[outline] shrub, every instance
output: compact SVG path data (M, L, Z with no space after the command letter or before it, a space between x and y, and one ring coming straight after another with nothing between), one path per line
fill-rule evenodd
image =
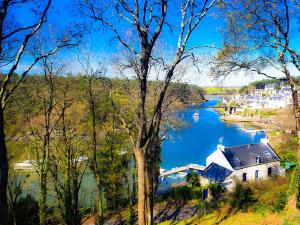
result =
M199 217L201 217L207 214L208 213L210 213L210 204L206 201L199 201L198 208L198 213Z
M277 201L277 199L281 192L286 192L288 189L288 177L286 177L274 176L267 180L254 181L256 182L254 182L249 184L249 186L252 190L254 199L258 202L255 203L259 203L263 204L268 207L268 209L273 211L273 208ZM253 207L260 207L255 205L254 203Z
M181 201L186 202L188 200L192 199L191 190L189 187L183 186L185 187L177 187L173 189L172 190L170 194L173 199L176 200L183 200Z
M39 223L39 207L37 202L32 195L28 194L24 197L22 197L18 203L15 214L16 224L19 225L38 225Z
M281 161L282 163L287 162L297 162L297 156L295 151L289 150L285 150L287 151L284 151L280 153Z
M259 213L263 215L265 215L265 213L269 210L268 205L265 205L267 204L260 202L258 202L254 204L253 207L253 211L257 213Z
M187 182L191 183L193 187L199 187L200 185L199 179L198 175L194 172L190 172L192 173L188 173L186 179Z
M191 198L194 199L202 199L202 188L200 187L193 187L195 188L191 188Z
M214 199L217 200L221 197L222 193L225 191L223 187L218 183L213 183L209 185L209 188Z
M277 197L275 203L273 207L273 211L275 212L279 212L284 209L287 202L287 195L286 191L281 191Z
M243 186L242 184L238 183L236 186L232 197L231 204L234 208L241 209L244 211L245 211L255 202L253 196L253 192L251 188L249 187Z

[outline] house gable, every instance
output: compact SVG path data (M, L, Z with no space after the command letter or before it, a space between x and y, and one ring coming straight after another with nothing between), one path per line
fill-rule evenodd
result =
M218 149L216 150L206 158L206 166L208 167L210 164L215 163L221 166L230 170L233 170L232 166L230 164L223 153L221 149L223 147L224 149L224 146L218 146Z

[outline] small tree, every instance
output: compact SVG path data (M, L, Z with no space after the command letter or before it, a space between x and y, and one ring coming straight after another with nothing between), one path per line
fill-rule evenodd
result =
M249 207L254 201L253 194L253 192L251 188L238 183L236 186L232 195L231 204L234 207L238 209L243 209L241 210L246 211Z
M190 183L191 183L192 187L199 187L200 185L199 177L196 172L191 172L187 174L186 181Z

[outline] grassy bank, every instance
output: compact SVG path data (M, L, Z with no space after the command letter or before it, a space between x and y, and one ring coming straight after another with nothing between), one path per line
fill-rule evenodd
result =
M207 88L203 88L205 92L206 95L228 95L236 93L239 91L239 88L235 88L219 87L205 87Z

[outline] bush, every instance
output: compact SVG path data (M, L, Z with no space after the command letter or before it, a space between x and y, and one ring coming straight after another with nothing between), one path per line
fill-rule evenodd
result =
M200 185L199 179L198 175L194 172L190 172L192 173L188 173L186 179L187 182L191 183L193 187L199 187Z
M185 187L177 187L173 189L172 190L170 194L171 196L174 200L180 200L178 201L182 200L184 202L188 201L186 200L191 200L192 198L191 189L189 187L183 186Z
M254 204L253 207L253 211L257 213L259 213L263 215L265 215L265 214L269 209L268 205L265 205L267 204L260 202L258 202Z
M287 195L286 191L281 191L276 199L275 203L273 207L273 211L275 212L279 212L284 209L287 202Z
M223 187L218 183L213 183L209 185L209 188L214 199L217 200L221 197L222 193L225 191Z
M295 151L290 150L286 150L286 151L280 153L281 161L282 163L287 162L297 162L297 156Z
M191 198L194 199L202 199L202 188L200 187L193 187L195 188L191 188Z
M243 186L242 184L238 183L235 188L232 198L231 204L234 208L241 209L244 211L248 211L247 210L255 201L253 197L253 192L251 188L249 187Z
M18 203L15 214L16 224L19 225L38 225L39 223L39 207L37 202L32 195L28 194L25 197L21 198L19 202Z
M201 217L207 214L208 212L209 214L211 210L210 209L210 204L206 201L199 201L198 208L198 213L199 217Z
M288 189L288 177L273 176L273 177L267 180L263 180L257 181L254 182L249 184L250 188L253 190L253 194L254 198L257 202L257 203L261 203L268 207L268 209L273 211L273 208L275 204L276 206L277 199L281 192L286 192Z

